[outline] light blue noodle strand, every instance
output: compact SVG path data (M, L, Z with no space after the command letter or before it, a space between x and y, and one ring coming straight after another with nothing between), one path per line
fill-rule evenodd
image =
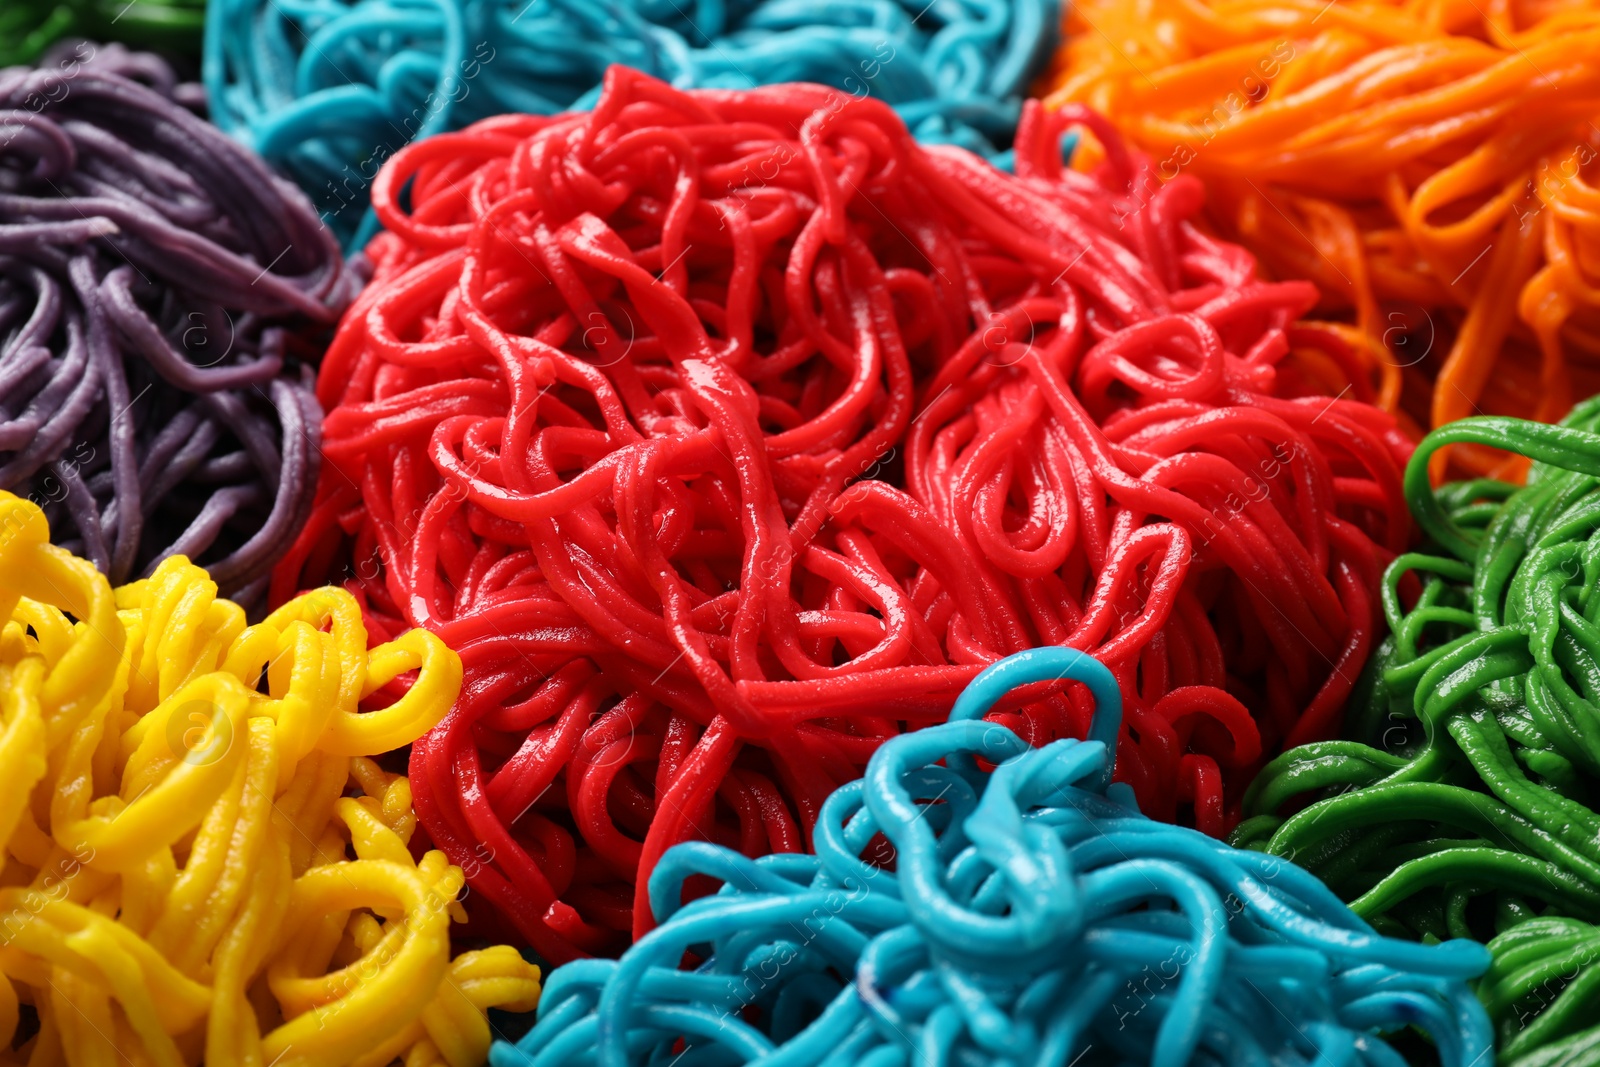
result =
M203 73L214 121L301 185L348 247L361 247L376 229L367 193L381 163L409 142L505 112L548 114L591 106L609 65L630 65L682 88L743 88L793 81L824 83L852 96L874 96L896 107L915 136L929 142L957 144L1005 163L1028 85L1047 65L1059 35L1059 0L208 0Z
M814 835L816 855L749 858L710 843L683 844L667 852L649 881L650 901L659 925L617 961L580 961L555 970L546 987L537 1024L518 1044L496 1043L492 1067L1096 1067L1109 1064L1398 1067L1406 1060L1384 1037L1409 1027L1430 1037L1443 1067L1491 1067L1494 1046L1487 1015L1465 983L1489 966L1488 949L1467 940L1421 945L1380 937L1307 872L1281 858L1236 849L1194 831L1143 817L1110 778L1121 698L1110 672L1086 653L1050 647L1008 657L976 677L956 705L951 722L890 739L872 759L863 780L839 788L823 806ZM1089 741L1062 740L1037 750L982 716L1015 689L1064 680L1086 685L1097 703ZM723 883L718 893L683 904L684 883L699 874Z

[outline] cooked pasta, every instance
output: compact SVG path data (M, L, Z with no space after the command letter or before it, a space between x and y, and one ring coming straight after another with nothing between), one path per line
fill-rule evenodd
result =
M1600 188L1596 184L1600 104L1600 5L1591 0L1478 4L1470 0L1090 0L1075 7L1051 83L1050 103L1088 102L1158 160L1153 185L1187 173L1207 179L1210 218L1223 235L1243 243L1283 276L1309 278L1362 329L1375 353L1382 400L1436 426L1475 413L1512 414L1553 422L1579 397L1600 391ZM1481 473L1502 461L1498 454L1469 445L1452 453L1461 469Z
M370 651L353 597L332 588L307 593L250 627L240 606L220 598L204 571L178 556L161 563L151 578L115 590L91 564L53 545L38 506L0 491L0 836L7 850L0 915L0 1062L37 1064L327 1067L482 1063L492 1038L486 1008L532 1009L539 990L538 971L507 945L450 957L449 925L460 918L463 873L436 850L415 861L407 847L416 826L407 779L366 757L407 744L439 720L455 699L461 680L460 660L434 636L415 630ZM25 1005L33 1033L16 1048Z

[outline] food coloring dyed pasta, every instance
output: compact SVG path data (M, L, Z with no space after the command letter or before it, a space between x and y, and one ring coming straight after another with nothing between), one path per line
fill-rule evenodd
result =
M685 92L618 67L592 114L501 117L406 148L378 176L374 203L388 231L369 246L376 273L323 360L324 473L309 525L276 573L273 600L334 580L360 593L374 633L425 625L462 654L468 682L453 714L411 752L419 815L434 841L461 865L487 847L472 883L549 960L615 949L650 926L644 879L669 845L705 835L753 854L801 849L822 802L890 735L943 719L958 692L987 662L1044 643L1091 649L1117 673L1129 698L1118 763L1147 813L1225 833L1253 770L1287 743L1332 736L1377 624L1380 567L1410 538L1399 474L1411 445L1362 389L1353 352L1336 332L1300 318L1315 298L1305 283L1259 281L1249 255L1194 228L1202 190L1185 181L1141 211L1123 193L1150 161L1125 153L1092 176L1062 169L1058 140L1070 120L1111 136L1095 115L1024 112L1014 176L961 149L920 146L886 104L815 86ZM998 713L1031 743L1084 734L1087 709L1061 696Z
M576 961L552 973L536 1027L516 1046L495 1044L492 1067L624 1067L631 1064L913 1065L920 1064L1404 1064L1382 1035L1414 1027L1433 1039L1439 1064L1463 1067L1492 1060L1490 1024L1466 983L1489 963L1484 946L1460 940L1427 947L1378 936L1309 874L1286 860L1230 847L1190 829L1158 824L1140 815L1124 787L1109 786L1120 701L1114 676L1088 655L1050 647L1008 657L974 679L947 723L889 740L873 756L864 779L842 787L823 805L815 856L750 857L709 844L685 844L667 853L651 878L651 900L661 924L615 961ZM1071 678L1093 695L1091 741L1059 740L1039 749L981 715L1019 684ZM720 892L683 903L688 880L722 882Z
M203 1061L211 1067L481 1063L489 1048L488 1007L531 1010L539 993L538 971L507 945L451 956L449 926L461 919L462 872L434 849L415 858L407 846L417 831L408 782L370 758L412 742L445 714L460 686L460 659L434 636L416 630L369 650L356 603L343 591L324 588L293 600L254 626L193 563L172 556L147 579L114 589L94 566L53 545L39 507L0 491L0 832L7 854L6 885L0 892L0 1048L25 1038L14 1062L94 1065L135 1061L169 1067ZM32 1034L18 1032L23 1003L31 1006Z
M994 154L1009 147L1029 83L1042 72L1058 38L1059 0L746 0L679 3L674 0L428 0L316 0L286 4L263 0L210 0L206 56L208 88L216 121L301 184L340 235L359 249L376 229L367 191L381 164L407 143L508 111L542 115L591 107L608 67L625 64L681 87L741 88L787 81L815 82L894 104L919 137Z
M160 559L179 553L203 563L224 592L251 604L260 599L267 571L304 523L314 493L322 413L311 387L313 364L359 282L299 191L271 174L261 160L197 116L198 87L179 84L167 63L154 55L80 42L50 55L41 66L0 69L0 288L0 485L45 507L55 536L121 584L146 574Z
M1589 1063L1597 1048L1594 922L1600 921L1600 843L1596 839L1600 746L1595 664L1600 661L1597 584L1600 574L1600 397L1581 403L1559 427L1493 416L1460 420L1433 432L1420 446L1407 471L1407 496L1429 542L1388 567L1383 594L1389 631L1351 708L1350 740L1321 742L1290 751L1267 766L1246 799L1251 818L1239 827L1236 841L1297 858L1380 930L1406 937L1475 937L1489 942L1497 961L1480 989L1499 1030L1504 1062L1519 1064ZM1483 479L1430 488L1427 463L1438 450L1463 441L1498 448L1533 461L1525 488Z

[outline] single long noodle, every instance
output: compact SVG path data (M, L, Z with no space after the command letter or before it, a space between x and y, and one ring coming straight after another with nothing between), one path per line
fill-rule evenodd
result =
M1345 0L1333 5L1295 0L1180 0L1160 3L1091 0L1073 7L1068 42L1058 55L1049 103L1088 103L1158 161L1152 189L1180 172L1207 180L1209 217L1223 236L1243 243L1283 276L1313 278L1331 308L1345 308L1379 351L1383 406L1405 405L1426 426L1484 412L1554 420L1600 387L1600 134L1600 111L1600 5L1588 0L1488 5L1428 0ZM1480 447L1452 451L1464 471L1485 472L1505 458Z
M1385 576L1384 601L1390 634L1375 653L1368 681L1352 704L1351 740L1307 745L1268 764L1246 800L1253 817L1238 828L1236 841L1298 858L1380 930L1404 936L1490 937L1497 960L1480 989L1499 1030L1503 1064L1587 1063L1600 1043L1600 980L1594 966L1600 952L1600 802L1600 595L1600 396L1579 404L1559 428L1504 418L1466 419L1433 432L1419 447L1407 472L1408 497L1432 545L1396 559ZM1437 450L1459 441L1494 446L1533 460L1525 489L1490 481L1454 483L1432 492L1426 466ZM1302 794L1315 802L1284 818Z
M481 1063L489 1049L488 1007L531 1010L539 992L538 971L507 945L450 956L450 922L461 920L462 872L436 850L414 858L408 847L416 827L408 782L367 758L407 744L443 717L460 687L460 661L438 638L418 630L370 650L353 598L336 588L307 593L252 627L200 569L179 556L163 561L151 578L114 589L90 563L51 545L44 515L35 505L0 491L0 835L8 860L0 899L0 1062L99 1065L114 1063L371 1067ZM19 1032L20 1002L32 1005L33 1033Z
M649 926L644 879L670 844L704 836L752 854L800 849L822 803L888 736L937 719L983 664L1040 643L1094 650L1129 694L1118 767L1149 814L1224 833L1252 770L1286 743L1334 735L1376 622L1378 571L1409 537L1398 472L1410 445L1367 396L1337 333L1298 319L1316 296L1304 283L1261 284L1244 252L1209 240L1188 224L1201 190L1186 181L1137 214L1117 190L1149 161L1128 154L1093 178L1060 166L1061 117L1025 112L1013 177L960 149L920 147L887 105L814 86L687 93L616 67L593 114L505 117L407 148L379 175L374 203L389 230L368 248L377 270L322 364L325 468L310 524L275 574L275 601L304 584L341 579L361 596L375 632L426 625L462 654L468 679L454 713L411 752L419 818L480 892L548 959L611 949ZM1088 708L1059 694L1002 716L1034 744L1084 733Z
M405 144L504 112L545 114L590 108L609 65L625 64L681 87L740 88L787 81L815 82L893 103L920 138L994 154L1010 146L1027 86L1043 71L1058 39L1061 0L692 0L429 0L310 0L287 5L269 0L210 0L205 54L207 86L215 120L300 184L341 237L358 249L373 235L376 223L368 208L370 184L381 165Z
M1095 692L1095 736L1115 736L1119 694L1111 674L1090 658L1067 649L1040 649L1007 657L973 681L947 723L890 740L874 754L863 780L843 786L823 805L815 857L776 856L756 861L713 845L683 844L667 854L651 879L651 899L661 925L615 961L579 961L553 972L536 1027L516 1046L494 1045L492 1067L564 1067L783 1063L801 1065L1145 1063L1169 1067L1197 1064L1398 1064L1406 1061L1378 1035L1415 1025L1433 1040L1443 1067L1488 1063L1494 1051L1488 1019L1463 980L1482 973L1490 954L1471 941L1421 947L1378 937L1312 877L1288 862L1234 849L1189 829L1151 823L1109 781L1112 755L1102 741L1061 740L1038 750L1004 727L976 721L1007 689L1040 678L1074 678ZM720 893L684 904L686 882L711 878L723 883Z
M41 67L0 70L0 435L0 485L45 506L56 536L120 583L145 574L164 557L178 553L204 562L225 593L254 602L274 561L304 520L314 491L321 413L309 381L320 342L360 283L302 196L249 152L192 113L197 87L180 85L164 59L82 42L47 57Z

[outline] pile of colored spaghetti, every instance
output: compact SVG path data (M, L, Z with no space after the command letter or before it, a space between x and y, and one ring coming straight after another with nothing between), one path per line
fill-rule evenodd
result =
M1260 814L1240 826L1237 840L1287 856L1312 869L1379 930L1403 936L1489 938L1497 960L1480 991L1500 1029L1502 1062L1578 1063L1600 1046L1600 972L1595 967L1600 917L1600 564L1600 402L1600 396L1580 404L1560 427L1500 418L1466 419L1435 431L1420 446L1407 472L1407 496L1432 545L1397 559L1385 575L1384 602L1390 631L1353 706L1349 733L1362 741L1328 741L1291 751L1268 766L1252 789L1247 806ZM1488 445L1534 460L1525 489L1488 481L1450 484L1434 494L1428 486L1426 464L1437 449L1459 441ZM1284 820L1276 813L1300 793L1321 798Z
M0 4L0 67L34 62L61 38L86 37L98 40L114 40L155 49L174 56L198 55L206 0L7 0Z
M754 861L722 847L687 843L668 853L651 879L651 901L662 924L615 961L575 961L552 974L536 1027L516 1046L495 1044L493 1067L564 1067L778 1063L794 1065L1009 1064L1399 1064L1405 1062L1381 1035L1414 1027L1431 1037L1443 1067L1481 1066L1494 1054L1489 1023L1466 983L1490 962L1484 946L1461 941L1425 947L1378 936L1305 871L1281 859L1230 847L1191 830L1157 824L1107 795L1111 754L1103 742L1063 740L1037 750L1008 729L972 720L1018 681L1072 676L1096 693L1096 735L1116 736L1117 686L1101 665L1068 649L1046 649L1011 657L975 680L956 709L956 721L890 740L873 756L863 780L843 786L823 805L815 856L776 856ZM722 881L722 892L683 905L686 881Z
M113 40L156 50L191 62L199 58L206 15L206 0L68 0L78 9L80 18L78 32L96 39Z
M210 0L205 53L207 87L215 120L300 184L340 236L359 249L375 231L367 190L381 165L407 143L505 112L545 114L590 107L609 65L624 64L682 87L746 88L778 82L816 82L893 104L920 138L988 153L1009 147L1027 88L1047 65L1059 36L1060 0L1015 0L977 5L954 0L852 0L848 3L772 0L681 4L674 0L448 0L424 4L395 0L309 0L287 5L265 0Z
M891 735L943 719L959 690L987 662L1046 643L1092 651L1114 670L1128 697L1117 767L1149 815L1223 833L1252 770L1285 745L1334 735L1378 621L1378 573L1410 537L1399 474L1410 446L1377 408L1305 390L1367 395L1357 356L1334 331L1298 319L1316 298L1309 284L1258 282L1250 256L1195 230L1200 188L1178 181L1141 211L1122 192L1148 166L1083 111L1115 154L1095 177L1062 170L1057 144L1066 117L1025 110L1013 177L961 149L920 147L888 105L813 86L687 93L616 67L593 113L499 118L407 148L377 178L375 205L389 231L370 246L376 277L347 317L322 366L325 466L311 522L274 576L274 601L305 585L345 579L379 632L426 625L462 654L467 682L451 716L411 751L419 818L474 884L547 959L614 948L650 923L643 880L669 845L699 836L755 854L799 849L824 800ZM1084 735L1083 694L1058 692L998 714L1031 744Z
M33 62L47 47L73 28L76 19L67 4L48 0L12 0L0 6L0 67Z
M259 599L267 572L308 514L315 485L321 413L311 389L311 365L357 282L300 192L270 173L261 160L192 113L197 87L178 85L167 63L153 55L79 42L35 68L0 70L0 488L26 495L45 508L57 538L120 583L140 576L168 555L181 554L202 562L225 593L248 603Z
M0 1044L27 1063L105 1064L312 1065L481 1064L489 1049L488 1007L531 1010L539 992L538 971L505 945L450 957L449 927L461 913L462 873L435 850L414 859L407 845L416 830L407 781L366 758L409 743L441 718L459 691L460 661L438 639L418 630L369 651L356 603L344 592L327 588L298 598L252 627L198 567L179 557L166 560L150 578L114 590L94 566L50 544L44 514L32 504L0 491L0 834L7 856L5 887L0 889Z
M1384 356L1384 402L1398 404L1404 376L1407 409L1434 426L1483 411L1554 421L1579 397L1600 391L1600 136L1593 119L1600 107L1600 5L1590 0L1485 5L1382 0L1141 3L1091 0L1073 6L1069 43L1059 54L1050 103L1087 102L1158 161L1147 197L1178 173L1207 179L1209 216L1223 236L1243 242L1283 276L1313 279L1331 307L1344 307ZM1475 473L1492 468L1499 453L1459 448L1454 460Z

